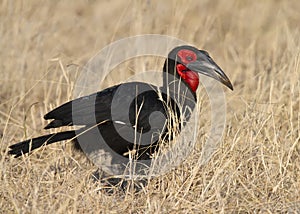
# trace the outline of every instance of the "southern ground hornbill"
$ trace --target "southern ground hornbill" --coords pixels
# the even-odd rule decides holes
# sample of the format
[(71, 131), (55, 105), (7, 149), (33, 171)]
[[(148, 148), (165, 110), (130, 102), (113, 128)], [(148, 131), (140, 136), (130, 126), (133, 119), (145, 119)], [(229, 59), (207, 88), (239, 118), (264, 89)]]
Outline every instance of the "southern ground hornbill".
[[(196, 101), (196, 93), (199, 83), (199, 74), (203, 74), (213, 78), (222, 83), (231, 89), (233, 89), (231, 82), (218, 65), (213, 60), (206, 51), (200, 50), (191, 46), (177, 46), (168, 55), (163, 68), (163, 86), (159, 87), (141, 82), (132, 82), (116, 85), (91, 95), (75, 99), (56, 108), (45, 115), (43, 119), (52, 120), (44, 129), (56, 128), (66, 126), (82, 126), (84, 127), (73, 131), (63, 131), (58, 133), (46, 135), (24, 141), (10, 146), (9, 154), (13, 155), (17, 157), (36, 149), (44, 145), (48, 145), (62, 140), (75, 139), (80, 135), (91, 130), (96, 130), (100, 132), (106, 144), (115, 152), (124, 157), (128, 157), (129, 151), (135, 151), (136, 158), (141, 160), (150, 159), (155, 152), (158, 151), (158, 142), (162, 140), (167, 141), (173, 139), (168, 133), (172, 132), (174, 121), (171, 115), (176, 115), (178, 121), (184, 121), (182, 124), (189, 120), (190, 114), (194, 109)], [(146, 142), (138, 143), (132, 136), (125, 137), (119, 132), (125, 132), (128, 127), (135, 130), (139, 133), (146, 133), (154, 129), (151, 136), (141, 140)], [(119, 106), (118, 112), (112, 115), (112, 102), (115, 106)], [(129, 111), (122, 111), (122, 107), (127, 105), (130, 101)], [(81, 147), (86, 147), (85, 150), (89, 150), (89, 142), (85, 142)], [(151, 117), (152, 112), (160, 112), (157, 117)], [(94, 112), (88, 112), (89, 107), (94, 105)], [(159, 133), (159, 136), (153, 137), (154, 133)], [(132, 98), (133, 94), (138, 94), (138, 96)], [(130, 122), (124, 122), (128, 117)], [(120, 92), (124, 95), (116, 96)], [(174, 101), (176, 96), (179, 101)], [(137, 91), (142, 88), (142, 92)], [(91, 146), (90, 150), (94, 150)]]

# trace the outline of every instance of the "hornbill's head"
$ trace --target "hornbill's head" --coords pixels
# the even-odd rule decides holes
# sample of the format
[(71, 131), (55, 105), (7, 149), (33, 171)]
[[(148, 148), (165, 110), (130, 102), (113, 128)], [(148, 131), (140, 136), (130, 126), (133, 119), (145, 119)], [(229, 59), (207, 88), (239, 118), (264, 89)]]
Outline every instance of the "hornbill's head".
[(169, 54), (164, 66), (164, 71), (170, 74), (182, 79), (189, 87), (195, 93), (199, 84), (199, 75), (197, 74), (202, 74), (213, 78), (222, 83), (233, 91), (233, 87), (229, 79), (222, 70), (213, 60), (206, 51), (202, 50), (198, 50), (197, 48), (191, 46), (183, 45), (185, 46), (180, 46), (173, 49)]

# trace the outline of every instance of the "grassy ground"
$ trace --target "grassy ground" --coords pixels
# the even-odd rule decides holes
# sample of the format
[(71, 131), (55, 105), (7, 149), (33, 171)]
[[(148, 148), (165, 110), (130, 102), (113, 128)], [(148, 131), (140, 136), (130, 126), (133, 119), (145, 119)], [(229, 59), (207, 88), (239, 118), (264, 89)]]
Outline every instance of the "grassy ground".
[[(141, 213), (183, 213), (200, 212), (207, 213), (222, 212), (226, 213), (237, 212), (300, 212), (300, 69), (300, 40), (300, 5), (297, 0), (285, 1), (241, 1), (237, 0), (205, 1), (76, 1), (15, 1), (1, 0), (0, 5), (0, 132), (1, 136), (0, 153), (0, 213), (60, 213), (87, 212), (120, 213), (126, 212)], [(165, 175), (153, 180), (139, 193), (132, 192), (109, 194), (95, 190), (99, 187), (89, 177), (96, 168), (78, 154), (67, 144), (51, 145), (28, 157), (15, 159), (7, 155), (8, 146), (22, 139), (46, 133), (42, 128), (46, 123), (41, 118), (46, 112), (72, 98), (72, 89), (78, 69), (91, 57), (107, 44), (118, 39), (143, 33), (151, 33), (172, 35), (207, 50), (229, 76), (235, 88), (233, 92), (226, 90), (227, 108), (227, 125), (222, 144), (209, 163), (201, 167), (197, 165), (200, 151), (195, 151), (181, 166)], [(109, 78), (107, 84), (115, 84)], [(137, 68), (128, 66), (128, 70)]]

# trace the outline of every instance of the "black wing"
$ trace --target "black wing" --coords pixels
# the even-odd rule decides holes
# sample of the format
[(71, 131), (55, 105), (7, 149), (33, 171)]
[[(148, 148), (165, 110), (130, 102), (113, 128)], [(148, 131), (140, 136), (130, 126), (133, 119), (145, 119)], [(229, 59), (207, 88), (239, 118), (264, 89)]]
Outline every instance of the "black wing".
[(70, 101), (56, 108), (45, 115), (44, 118), (45, 120), (54, 119), (44, 128), (46, 129), (55, 128), (63, 126), (80, 125), (87, 125), (85, 126), (94, 125), (102, 121), (110, 120), (110, 113), (112, 100), (117, 89), (121, 85), (116, 85), (99, 92), (86, 96)]

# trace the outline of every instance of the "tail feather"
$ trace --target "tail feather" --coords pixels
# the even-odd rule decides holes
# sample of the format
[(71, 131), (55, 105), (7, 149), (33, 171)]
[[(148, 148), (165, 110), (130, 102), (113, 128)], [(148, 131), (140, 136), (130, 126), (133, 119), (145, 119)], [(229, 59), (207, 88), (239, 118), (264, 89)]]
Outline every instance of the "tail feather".
[(75, 131), (64, 131), (66, 132), (62, 132), (53, 134), (46, 135), (31, 139), (20, 142), (9, 147), (10, 149), (8, 153), (12, 155), (14, 155), (14, 157), (18, 157), (22, 155), (23, 154), (29, 153), (29, 152), (38, 148), (44, 145), (48, 145), (59, 141), (66, 140), (70, 139), (75, 137), (76, 135)]

